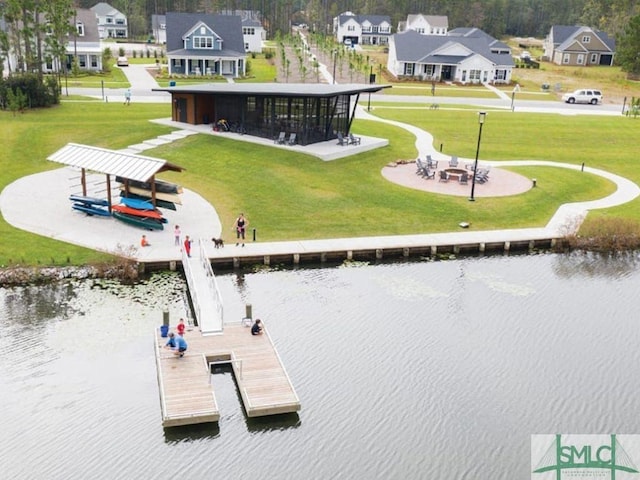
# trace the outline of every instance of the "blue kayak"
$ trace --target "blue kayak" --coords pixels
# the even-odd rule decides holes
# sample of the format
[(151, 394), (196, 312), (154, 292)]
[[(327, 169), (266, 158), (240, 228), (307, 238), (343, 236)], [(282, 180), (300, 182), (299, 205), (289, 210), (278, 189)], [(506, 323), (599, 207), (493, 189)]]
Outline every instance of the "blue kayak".
[(90, 215), (111, 216), (110, 212), (106, 209), (100, 207), (89, 204), (83, 203), (74, 203), (72, 206), (73, 209), (86, 213)]
[(155, 210), (155, 208), (151, 202), (149, 201), (138, 199), (125, 197), (121, 197), (120, 200), (124, 205), (128, 207), (133, 208), (140, 210)]
[(109, 206), (109, 202), (105, 199), (96, 198), (92, 197), (77, 195), (70, 195), (69, 200), (77, 203), (89, 205), (104, 206)]

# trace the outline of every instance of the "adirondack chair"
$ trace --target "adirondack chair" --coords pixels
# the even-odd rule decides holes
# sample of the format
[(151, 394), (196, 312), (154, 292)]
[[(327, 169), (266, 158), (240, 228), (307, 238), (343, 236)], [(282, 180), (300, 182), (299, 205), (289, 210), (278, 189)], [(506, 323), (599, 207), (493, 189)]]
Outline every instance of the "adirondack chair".
[(287, 142), (287, 144), (291, 146), (296, 144), (296, 138), (297, 134), (295, 133), (291, 133)]
[(426, 155), (427, 165), (428, 168), (431, 169), (437, 169), (438, 163), (438, 161), (433, 159), (431, 156), (432, 155)]
[(361, 142), (361, 137), (357, 137), (350, 133), (348, 143), (352, 145), (359, 145)]
[(278, 138), (277, 136), (274, 140), (274, 143), (279, 144), (284, 144), (285, 142), (286, 136), (286, 132), (280, 132)]
[(346, 146), (348, 143), (344, 136), (343, 136), (341, 132), (339, 132), (337, 133), (338, 145), (342, 146)]
[(458, 166), (458, 157), (456, 156), (452, 156), (449, 162), (449, 167), (452, 168), (457, 168)]
[(468, 184), (468, 182), (469, 174), (465, 172), (466, 173), (462, 173), (459, 178), (459, 183), (464, 185)]
[(449, 177), (446, 171), (444, 170), (440, 170), (439, 173), (439, 181), (442, 182), (448, 182), (449, 178)]

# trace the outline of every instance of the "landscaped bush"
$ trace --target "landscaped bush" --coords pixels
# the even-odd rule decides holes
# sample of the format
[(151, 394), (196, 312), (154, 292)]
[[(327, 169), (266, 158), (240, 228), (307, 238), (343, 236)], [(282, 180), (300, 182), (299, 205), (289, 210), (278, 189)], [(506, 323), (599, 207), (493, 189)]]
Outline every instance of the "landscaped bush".
[(13, 75), (8, 77), (0, 82), (0, 108), (4, 109), (8, 108), (15, 112), (22, 111), (27, 108), (32, 108), (49, 107), (60, 102), (56, 79), (52, 77), (41, 79), (38, 75), (29, 73), (21, 75)]

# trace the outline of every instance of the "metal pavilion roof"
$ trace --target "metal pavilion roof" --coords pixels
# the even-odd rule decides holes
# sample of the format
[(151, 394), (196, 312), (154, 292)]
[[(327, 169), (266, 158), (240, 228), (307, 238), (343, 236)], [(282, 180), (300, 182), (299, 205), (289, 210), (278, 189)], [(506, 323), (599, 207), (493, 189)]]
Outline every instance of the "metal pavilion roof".
[(126, 153), (90, 146), (70, 143), (51, 155), (47, 159), (51, 161), (74, 167), (81, 168), (95, 172), (119, 176), (129, 179), (144, 182), (148, 182), (156, 173), (169, 170), (174, 171), (180, 171), (184, 169), (161, 159)]

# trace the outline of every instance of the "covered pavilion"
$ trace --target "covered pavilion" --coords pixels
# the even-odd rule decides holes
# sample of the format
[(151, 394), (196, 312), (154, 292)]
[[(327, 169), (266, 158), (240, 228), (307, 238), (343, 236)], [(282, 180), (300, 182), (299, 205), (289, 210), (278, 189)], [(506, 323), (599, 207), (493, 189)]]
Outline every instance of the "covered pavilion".
[(149, 184), (149, 197), (155, 207), (157, 201), (156, 182), (155, 178), (156, 174), (167, 171), (181, 172), (185, 169), (161, 159), (129, 153), (73, 143), (68, 144), (49, 156), (48, 160), (66, 165), (80, 170), (80, 184), (82, 191), (82, 196), (87, 196), (87, 171), (106, 175), (106, 190), (109, 212), (113, 203), (111, 191), (111, 175), (125, 179), (125, 190), (128, 194), (128, 181), (143, 182)]
[(172, 98), (172, 120), (195, 125), (212, 123), (214, 127), (222, 120), (237, 132), (274, 140), (283, 131), (289, 139), (293, 133), (296, 144), (305, 145), (337, 139), (339, 133), (347, 136), (350, 132), (360, 95), (364, 93), (374, 93), (391, 86), (385, 85), (351, 84), (311, 84), (249, 83), (211, 83), (202, 85), (174, 86), (152, 89), (170, 93)]

